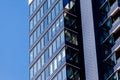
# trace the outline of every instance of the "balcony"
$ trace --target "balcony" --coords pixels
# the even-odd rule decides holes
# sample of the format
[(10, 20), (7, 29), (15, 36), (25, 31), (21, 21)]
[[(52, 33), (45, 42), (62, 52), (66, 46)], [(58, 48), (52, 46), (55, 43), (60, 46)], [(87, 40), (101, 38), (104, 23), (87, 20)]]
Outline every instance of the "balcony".
[(120, 36), (115, 42), (115, 44), (112, 48), (112, 52), (116, 51), (120, 46)]
[(112, 27), (109, 32), (111, 34), (115, 32), (120, 26), (120, 17), (118, 17), (114, 23), (113, 22)]
[(116, 0), (116, 2), (114, 2), (114, 3), (111, 7), (109, 13), (108, 11), (108, 16), (111, 16), (112, 15), (119, 9), (120, 5), (120, 0)]

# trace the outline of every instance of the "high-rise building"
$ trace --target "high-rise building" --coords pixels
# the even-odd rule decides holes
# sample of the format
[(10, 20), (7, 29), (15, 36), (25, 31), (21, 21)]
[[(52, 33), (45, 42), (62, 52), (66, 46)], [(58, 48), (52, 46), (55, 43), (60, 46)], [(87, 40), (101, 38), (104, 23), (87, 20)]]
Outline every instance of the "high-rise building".
[(30, 56), (30, 63), (29, 67), (30, 73), (30, 80), (119, 80), (120, 78), (119, 70), (120, 60), (120, 17), (120, 0), (29, 0), (29, 23), (30, 23), (29, 27), (30, 31), (29, 30), (30, 46), (29, 54)]
[(100, 80), (120, 80), (120, 0), (94, 0), (93, 4), (94, 8), (94, 18), (95, 28), (94, 26), (96, 33), (95, 31), (96, 35), (96, 45), (97, 49), (96, 47), (98, 62), (98, 68), (99, 76)]

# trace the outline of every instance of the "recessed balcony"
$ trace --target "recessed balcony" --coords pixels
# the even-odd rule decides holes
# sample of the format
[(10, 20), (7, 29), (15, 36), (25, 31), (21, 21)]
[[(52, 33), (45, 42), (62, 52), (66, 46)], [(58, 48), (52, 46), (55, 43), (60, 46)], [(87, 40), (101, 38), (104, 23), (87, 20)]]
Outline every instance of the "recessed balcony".
[(116, 11), (120, 9), (120, 0), (116, 0), (111, 7), (109, 13), (108, 11), (108, 16), (110, 16), (114, 14), (115, 12), (116, 14)]
[(112, 27), (109, 32), (111, 34), (115, 32), (120, 26), (120, 17), (118, 17), (114, 23), (113, 22)]
[(112, 48), (112, 52), (117, 51), (115, 50), (119, 49), (120, 45), (120, 36), (115, 42), (115, 44)]

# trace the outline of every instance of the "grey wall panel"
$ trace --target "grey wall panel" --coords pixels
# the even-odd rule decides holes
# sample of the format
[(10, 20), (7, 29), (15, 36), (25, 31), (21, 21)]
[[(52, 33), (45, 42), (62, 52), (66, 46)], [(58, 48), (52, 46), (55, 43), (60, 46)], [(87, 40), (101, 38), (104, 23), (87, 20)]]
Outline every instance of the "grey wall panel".
[(98, 74), (97, 59), (96, 54), (95, 39), (94, 29), (93, 20), (92, 5), (92, 4), (91, 0), (80, 0), (81, 14), (82, 22), (82, 26), (83, 40), (84, 55), (85, 63), (85, 68), (86, 80), (98, 80)]

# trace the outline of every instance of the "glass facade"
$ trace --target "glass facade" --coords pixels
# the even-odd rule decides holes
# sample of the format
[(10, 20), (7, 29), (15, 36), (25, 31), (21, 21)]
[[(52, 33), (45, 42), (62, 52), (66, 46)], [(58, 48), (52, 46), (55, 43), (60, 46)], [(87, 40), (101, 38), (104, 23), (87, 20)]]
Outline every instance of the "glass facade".
[(98, 26), (100, 27), (99, 30), (103, 33), (100, 33), (100, 37), (101, 35), (100, 39), (101, 39), (100, 41), (101, 45), (100, 45), (102, 49), (100, 50), (102, 50), (101, 54), (103, 58), (102, 60), (102, 58), (100, 59), (104, 62), (102, 64), (104, 65), (103, 72), (102, 77), (103, 75), (103, 79), (101, 80), (120, 80), (119, 69), (120, 64), (119, 61), (119, 54), (118, 54), (120, 50), (120, 39), (119, 41), (120, 33), (120, 25), (119, 27), (120, 23), (119, 20), (120, 14), (120, 10), (117, 8), (120, 8), (120, 0), (99, 0), (100, 4), (101, 3), (99, 7), (100, 11), (101, 17), (100, 16), (101, 20), (99, 22), (100, 25)]
[(29, 66), (30, 74), (30, 80), (78, 80), (85, 79), (84, 69), (82, 41), (81, 27), (80, 14), (79, 16), (80, 11), (79, 7), (80, 5), (78, 0), (33, 0), (29, 5), (29, 24), (30, 29), (29, 31), (30, 35), (29, 36), (30, 40), (29, 44), (30, 48), (30, 55), (29, 53), (30, 61), (30, 68)]

